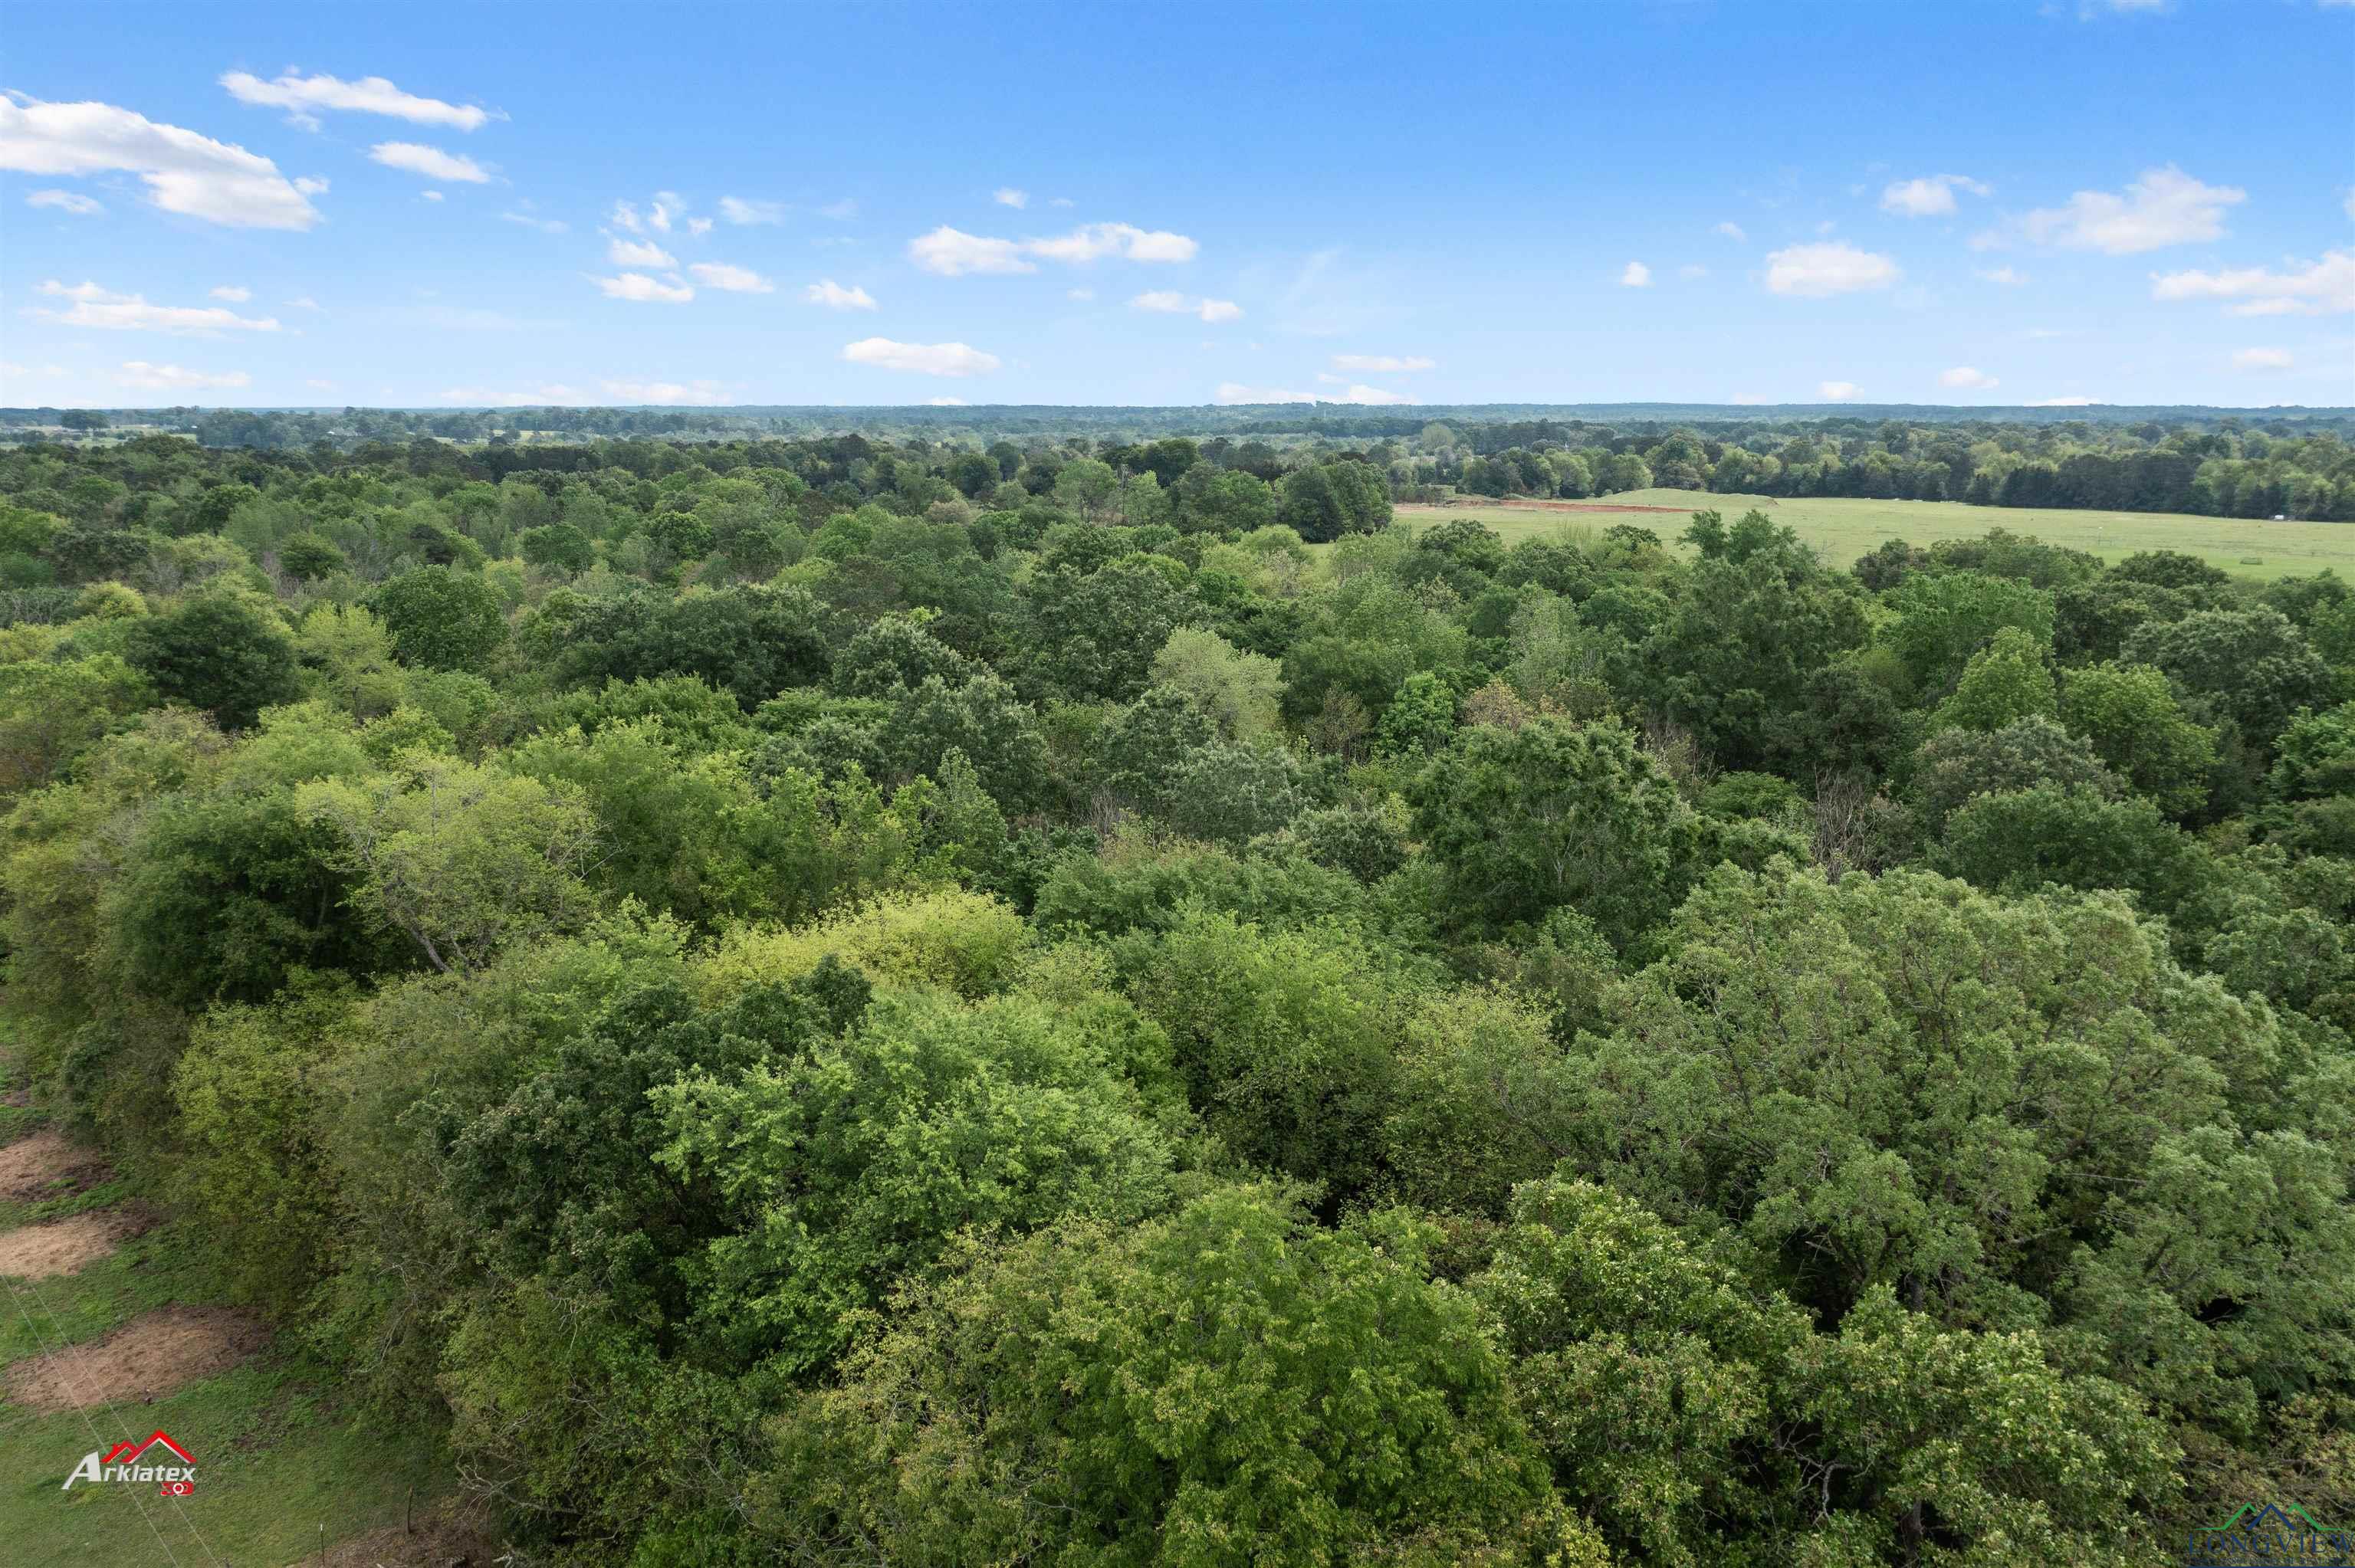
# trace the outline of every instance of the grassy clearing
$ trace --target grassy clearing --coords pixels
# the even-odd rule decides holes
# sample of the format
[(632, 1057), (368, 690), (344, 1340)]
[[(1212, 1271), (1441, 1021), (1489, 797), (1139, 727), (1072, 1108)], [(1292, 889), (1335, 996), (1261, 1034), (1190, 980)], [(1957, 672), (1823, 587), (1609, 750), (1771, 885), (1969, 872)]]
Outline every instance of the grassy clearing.
[[(267, 1351), (230, 1371), (144, 1402), (47, 1414), (0, 1403), (0, 1559), (23, 1568), (128, 1568), (171, 1563), (267, 1568), (309, 1561), (323, 1544), (400, 1522), (413, 1489), (419, 1516), (452, 1488), (450, 1460), (417, 1432), (368, 1430), (335, 1400), (332, 1387), (290, 1359)], [(0, 1311), (0, 1365), (101, 1336), (144, 1313), (170, 1303), (208, 1304), (219, 1300), (201, 1237), (165, 1224), (67, 1277), (5, 1282)], [(61, 1483), (85, 1452), (163, 1429), (196, 1457), (196, 1495), (174, 1503), (154, 1488), (115, 1483), (61, 1489)], [(125, 1196), (122, 1183), (109, 1182), (75, 1193), (0, 1204), (0, 1228), (102, 1207)], [(36, 1112), (0, 1106), (0, 1143), (23, 1136), (39, 1126)]]
[[(2227, 572), (2261, 581), (2314, 574), (2327, 567), (2355, 571), (2355, 524), (2242, 520), (2177, 514), (1975, 506), (1958, 503), (1828, 498), (1780, 498), (1648, 489), (1597, 499), (1592, 503), (1717, 509), (1731, 519), (1754, 505), (1792, 528), (1831, 564), (1843, 567), (1892, 536), (1923, 546), (1940, 539), (1977, 537), (1997, 527), (2099, 556), (2112, 564), (2137, 551), (2165, 549), (2198, 556)], [(1458, 517), (1476, 517), (1510, 541), (1546, 535), (1566, 524), (1601, 529), (1621, 521), (1648, 527), (1670, 540), (1684, 527), (1680, 516), (1559, 512), (1475, 503), (1442, 507), (1401, 505), (1398, 519), (1424, 525)]]

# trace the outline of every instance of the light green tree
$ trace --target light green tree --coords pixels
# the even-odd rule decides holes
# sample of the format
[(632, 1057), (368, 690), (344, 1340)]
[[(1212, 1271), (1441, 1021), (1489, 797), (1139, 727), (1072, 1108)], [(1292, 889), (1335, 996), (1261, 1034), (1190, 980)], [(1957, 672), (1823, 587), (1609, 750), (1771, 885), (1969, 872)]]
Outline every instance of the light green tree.
[(1279, 705), (1283, 688), (1281, 662), (1272, 658), (1239, 650), (1214, 632), (1197, 628), (1180, 627), (1171, 632), (1152, 663), (1153, 684), (1182, 691), (1195, 708), (1227, 739), (1248, 743), (1273, 735), (1280, 722)]
[(1570, 1568), (1602, 1568), (1601, 1544), (1558, 1505), (1507, 1391), (1504, 1364), (1463, 1291), (1430, 1278), (1430, 1229), (1392, 1219), (1333, 1231), (1307, 1224), (1275, 1193), (1229, 1188), (1196, 1200), (1167, 1220), (1128, 1229), (1073, 1222), (1000, 1250), (972, 1249), (967, 1269), (943, 1287), (915, 1290), (849, 1361), (840, 1385), (803, 1398), (774, 1429), (780, 1460), (766, 1484), (763, 1526), (786, 1555), (825, 1560), (837, 1541), (855, 1540), (879, 1559), (913, 1565), (1019, 1561), (1231, 1568), (1263, 1563), (1385, 1563), (1412, 1568), (1547, 1561)]
[(449, 974), (478, 968), (512, 941), (563, 927), (587, 913), (591, 900), (579, 874), (598, 842), (594, 815), (577, 791), (506, 771), (423, 753), (410, 753), (400, 771), (359, 780), (325, 779), (300, 787), (294, 801), (302, 817), (332, 829), (338, 841), (330, 861), (356, 880), (355, 904), (405, 934), (435, 969)]
[(2063, 670), (2061, 676), (2061, 718), (2070, 730), (2085, 737), (2101, 759), (2171, 814), (2180, 817), (2197, 812), (2206, 802), (2217, 755), (2213, 734), (2187, 717), (2163, 672), (2150, 665), (2105, 664)]

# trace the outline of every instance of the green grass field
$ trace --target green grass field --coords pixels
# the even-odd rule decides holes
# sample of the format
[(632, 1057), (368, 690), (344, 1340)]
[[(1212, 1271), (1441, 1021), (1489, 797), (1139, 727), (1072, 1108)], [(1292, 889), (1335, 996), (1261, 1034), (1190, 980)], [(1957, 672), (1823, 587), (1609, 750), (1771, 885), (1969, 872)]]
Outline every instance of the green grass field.
[[(279, 1351), (267, 1351), (232, 1369), (142, 1403), (47, 1414), (0, 1403), (0, 1560), (27, 1568), (145, 1568), (154, 1564), (268, 1568), (313, 1561), (320, 1547), (400, 1523), (412, 1493), (421, 1517), (455, 1485), (451, 1461), (413, 1430), (371, 1430), (335, 1396), (331, 1383)], [(219, 1300), (202, 1237), (168, 1224), (71, 1274), (37, 1280), (9, 1279), (0, 1292), (0, 1365), (101, 1336), (148, 1309), (174, 1303), (203, 1305)], [(160, 1429), (167, 1432), (197, 1460), (196, 1495), (177, 1502), (161, 1498), (157, 1488), (116, 1483), (60, 1488), (84, 1453)], [(48, 1201), (0, 1202), (0, 1230), (122, 1202), (123, 1184), (112, 1181)], [(0, 1106), (0, 1145), (37, 1128), (38, 1112)]]
[[(2137, 551), (2167, 549), (2200, 556), (2224, 571), (2260, 580), (2314, 574), (2327, 567), (2355, 571), (2355, 524), (2238, 520), (2191, 515), (1974, 506), (1959, 503), (1766, 497), (1647, 489), (1581, 503), (1719, 509), (1730, 521), (1753, 505), (1791, 528), (1831, 564), (1843, 567), (1892, 536), (1924, 546), (1938, 539), (1976, 537), (1998, 527), (2095, 555), (2113, 564)], [(1620, 521), (1647, 526), (1669, 541), (1685, 526), (1682, 515), (1561, 512), (1476, 503), (1443, 506), (1401, 505), (1395, 511), (1399, 521), (1423, 526), (1458, 517), (1476, 517), (1510, 541), (1546, 535), (1566, 524), (1600, 530)]]

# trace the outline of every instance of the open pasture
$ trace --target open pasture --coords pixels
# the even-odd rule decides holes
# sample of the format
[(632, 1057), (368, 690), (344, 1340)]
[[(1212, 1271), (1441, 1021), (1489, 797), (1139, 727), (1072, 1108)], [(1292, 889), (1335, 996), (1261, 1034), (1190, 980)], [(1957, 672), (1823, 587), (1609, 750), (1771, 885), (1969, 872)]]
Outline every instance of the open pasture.
[(1937, 539), (1976, 537), (1998, 527), (2096, 555), (2112, 564), (2139, 551), (2168, 549), (2196, 556), (2228, 572), (2259, 580), (2355, 569), (2355, 524), (2235, 519), (2178, 514), (1977, 506), (1961, 503), (1837, 498), (1784, 498), (1655, 489), (1554, 504), (1476, 500), (1440, 505), (1399, 505), (1397, 521), (1425, 526), (1461, 517), (1477, 518), (1512, 542), (1550, 533), (1566, 524), (1600, 530), (1622, 522), (1647, 527), (1672, 542), (1691, 510), (1717, 509), (1730, 520), (1754, 506), (1792, 528), (1830, 563), (1843, 567), (1893, 536), (1924, 547)]

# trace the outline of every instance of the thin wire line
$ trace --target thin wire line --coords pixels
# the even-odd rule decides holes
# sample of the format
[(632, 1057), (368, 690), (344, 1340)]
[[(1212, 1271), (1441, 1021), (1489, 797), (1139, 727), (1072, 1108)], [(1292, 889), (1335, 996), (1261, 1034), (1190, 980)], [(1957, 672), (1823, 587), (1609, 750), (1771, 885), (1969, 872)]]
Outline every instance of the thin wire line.
[[(155, 1537), (159, 1547), (175, 1568), (178, 1568), (178, 1561), (147, 1511), (135, 1486), (129, 1490), (134, 1506)], [(51, 1354), (38, 1327), (24, 1307), (21, 1291), (13, 1279), (0, 1275), (0, 1282), (6, 1282), (16, 1308), (33, 1334), (37, 1345), (43, 1347), (43, 1355)], [(103, 1449), (105, 1440), (90, 1415), (87, 1404), (76, 1406), (94, 1441)], [(61, 1366), (58, 1372), (62, 1380), (63, 1374)]]
[[(222, 1561), (187, 1514), (185, 1505), (179, 1498), (168, 1493), (163, 1493), (181, 1520), (217, 1568), (226, 1568)], [(36, 1281), (28, 1279), (27, 1283), (56, 1330), (60, 1346), (65, 1344), (62, 1324)], [(114, 1405), (101, 1397), (99, 1403), (115, 1421), (126, 1441), (133, 1440), (133, 1435)]]

